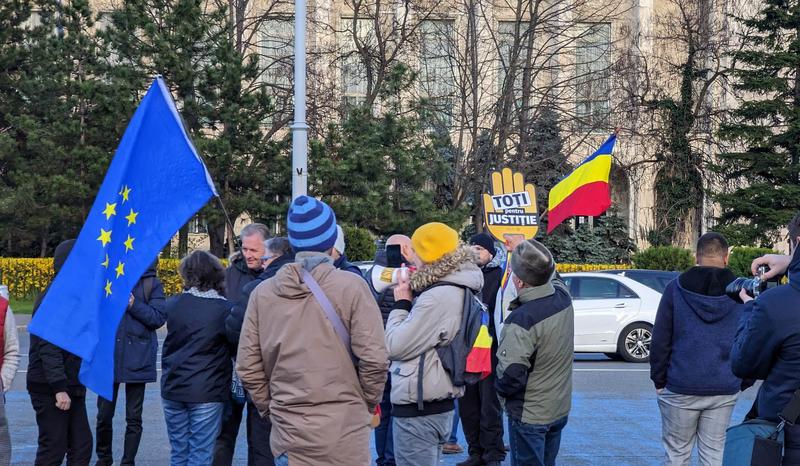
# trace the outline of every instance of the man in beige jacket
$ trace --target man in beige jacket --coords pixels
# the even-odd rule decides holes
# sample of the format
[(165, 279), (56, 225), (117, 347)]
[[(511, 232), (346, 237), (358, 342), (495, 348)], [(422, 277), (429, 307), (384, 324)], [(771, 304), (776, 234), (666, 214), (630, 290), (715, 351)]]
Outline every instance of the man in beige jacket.
[(454, 400), (463, 395), (465, 388), (454, 386), (438, 355), (437, 348), (451, 343), (459, 331), (464, 307), (464, 294), (468, 288), (477, 294), (483, 286), (483, 274), (475, 263), (474, 253), (468, 248), (459, 246), (458, 232), (444, 224), (435, 222), (420, 226), (410, 238), (416, 255), (418, 269), (409, 279), (401, 278), (394, 290), (395, 304), (386, 325), (386, 339), (391, 365), (391, 394), (395, 461), (398, 466), (436, 466), (440, 463), (443, 445), (450, 434), (454, 412)]
[[(294, 200), (289, 210), (287, 223), (289, 240), (296, 253), (296, 261), (283, 266), (274, 277), (263, 282), (251, 294), (240, 338), (236, 368), (242, 382), (262, 416), (269, 416), (273, 425), (270, 442), (276, 466), (348, 465), (363, 466), (370, 463), (369, 424), (382, 394), (387, 375), (388, 361), (380, 312), (366, 282), (353, 273), (335, 269), (330, 255), (337, 233), (335, 215), (326, 204), (311, 197), (301, 196)], [(350, 338), (348, 349), (308, 284), (316, 281)]]

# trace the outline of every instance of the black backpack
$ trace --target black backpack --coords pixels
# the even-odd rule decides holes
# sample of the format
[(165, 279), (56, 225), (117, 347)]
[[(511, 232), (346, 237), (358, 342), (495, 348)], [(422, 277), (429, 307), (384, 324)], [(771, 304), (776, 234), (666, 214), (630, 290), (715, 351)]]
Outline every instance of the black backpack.
[(438, 286), (455, 286), (464, 290), (464, 297), (462, 317), (458, 332), (449, 344), (437, 347), (437, 353), (454, 386), (459, 387), (475, 384), (482, 378), (482, 373), (466, 372), (467, 357), (471, 351), (480, 331), (484, 315), (488, 323), (488, 312), (480, 297), (480, 293), (476, 293), (469, 287), (450, 282), (439, 282), (427, 287), (425, 291)]

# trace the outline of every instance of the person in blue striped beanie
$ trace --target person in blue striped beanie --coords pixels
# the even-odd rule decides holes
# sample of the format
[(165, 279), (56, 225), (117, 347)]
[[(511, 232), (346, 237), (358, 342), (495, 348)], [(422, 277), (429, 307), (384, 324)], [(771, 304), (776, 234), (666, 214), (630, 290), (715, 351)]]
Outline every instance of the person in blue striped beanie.
[(309, 251), (326, 253), (333, 248), (337, 238), (337, 224), (335, 214), (327, 204), (312, 197), (306, 196), (298, 196), (291, 204), (288, 212), (287, 221), (288, 237), (291, 245), (296, 252)]
[(340, 466), (361, 466), (371, 463), (369, 418), (374, 415), (383, 393), (388, 371), (388, 360), (380, 311), (366, 281), (352, 273), (336, 269), (332, 255), (337, 236), (336, 218), (332, 208), (313, 197), (301, 196), (293, 201), (286, 216), (289, 242), (296, 252), (294, 262), (285, 264), (273, 276), (256, 287), (250, 296), (239, 341), (236, 369), (241, 381), (261, 415), (272, 419), (271, 448), (276, 466), (295, 465), (328, 464)]

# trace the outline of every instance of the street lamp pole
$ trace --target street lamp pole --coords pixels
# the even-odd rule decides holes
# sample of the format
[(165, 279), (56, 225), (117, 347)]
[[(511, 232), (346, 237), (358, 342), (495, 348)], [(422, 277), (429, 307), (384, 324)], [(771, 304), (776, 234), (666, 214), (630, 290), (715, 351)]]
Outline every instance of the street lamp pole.
[(294, 121), (291, 127), (292, 133), (292, 198), (307, 194), (307, 188), (308, 126), (306, 122), (306, 0), (295, 0), (295, 35), (294, 58)]

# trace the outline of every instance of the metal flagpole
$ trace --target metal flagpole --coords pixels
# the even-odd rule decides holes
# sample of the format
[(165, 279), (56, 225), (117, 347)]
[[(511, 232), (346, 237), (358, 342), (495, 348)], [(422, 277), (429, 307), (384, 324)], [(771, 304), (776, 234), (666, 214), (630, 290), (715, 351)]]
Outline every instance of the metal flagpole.
[(294, 58), (294, 121), (291, 127), (292, 131), (292, 198), (307, 194), (307, 176), (308, 126), (305, 121), (306, 115), (306, 0), (295, 0), (295, 35)]

